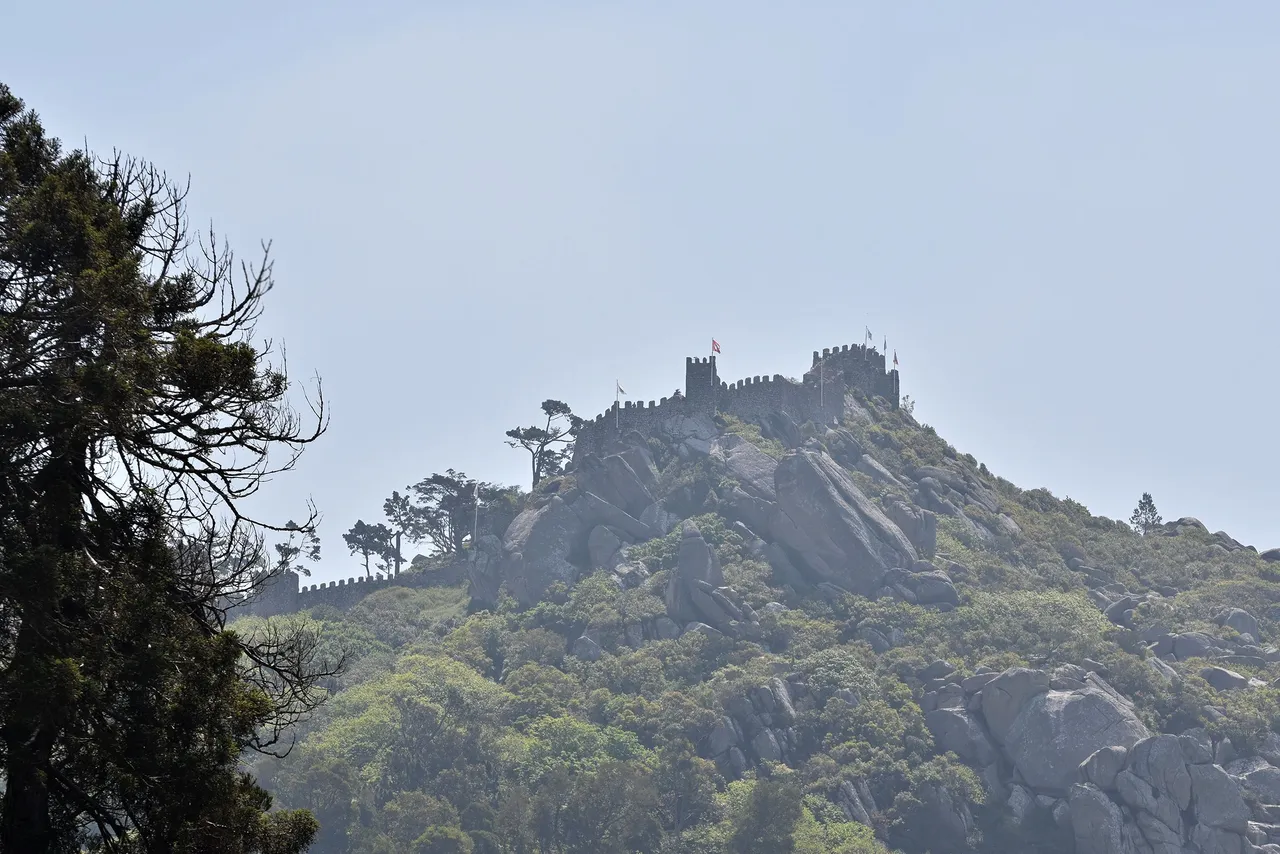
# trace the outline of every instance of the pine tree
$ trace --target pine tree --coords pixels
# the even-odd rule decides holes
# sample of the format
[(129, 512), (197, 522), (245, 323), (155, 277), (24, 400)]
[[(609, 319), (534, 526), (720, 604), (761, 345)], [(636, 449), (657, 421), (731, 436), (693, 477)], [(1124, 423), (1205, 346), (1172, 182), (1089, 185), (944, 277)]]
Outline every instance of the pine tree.
[(581, 418), (573, 414), (569, 406), (561, 401), (549, 399), (542, 403), (541, 408), (546, 420), (542, 426), (535, 425), (508, 430), (506, 434), (509, 438), (507, 444), (513, 448), (522, 448), (531, 454), (532, 489), (535, 489), (544, 478), (560, 474), (572, 453), (574, 438), (584, 422)]
[(1161, 524), (1162, 520), (1158, 513), (1151, 494), (1144, 492), (1130, 519), (1130, 524), (1135, 530), (1144, 535)]
[[(241, 508), (267, 476), (290, 468), (298, 453), (324, 431), (323, 397), (315, 399), (315, 425), (306, 428), (288, 404), (289, 379), (249, 338), (271, 283), (269, 259), (246, 268), (212, 238), (197, 246), (186, 232), (185, 190), (143, 162), (121, 156), (99, 161), (85, 152), (65, 153), (7, 87), (0, 83), (0, 650), (0, 852), (123, 851), (297, 853), (315, 836), (315, 821), (306, 813), (267, 813), (272, 799), (237, 767), (243, 749), (273, 750), (293, 722), (318, 702), (320, 673), (311, 666), (314, 636), (279, 626), (252, 638), (225, 630), (227, 606), (262, 583), (262, 529)], [(314, 530), (315, 513), (292, 531), (302, 537)]]

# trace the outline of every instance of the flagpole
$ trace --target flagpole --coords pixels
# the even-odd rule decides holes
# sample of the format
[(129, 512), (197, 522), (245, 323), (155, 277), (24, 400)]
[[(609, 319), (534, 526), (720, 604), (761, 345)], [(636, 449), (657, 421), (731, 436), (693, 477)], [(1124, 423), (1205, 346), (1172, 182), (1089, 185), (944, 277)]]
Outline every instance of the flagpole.
[(473, 490), (474, 511), (473, 522), (473, 526), (472, 549), (474, 553), (477, 547), (478, 527), (478, 512), (479, 508), (478, 489), (478, 481)]

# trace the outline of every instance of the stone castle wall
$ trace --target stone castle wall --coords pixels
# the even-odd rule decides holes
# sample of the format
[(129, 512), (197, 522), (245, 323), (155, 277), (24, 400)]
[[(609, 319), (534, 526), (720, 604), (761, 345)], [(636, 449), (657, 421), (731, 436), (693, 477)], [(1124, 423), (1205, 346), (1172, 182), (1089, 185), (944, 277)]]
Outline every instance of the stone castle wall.
[(341, 610), (347, 610), (375, 591), (390, 587), (425, 587), (460, 583), (466, 576), (466, 562), (459, 562), (439, 569), (389, 577), (377, 572), (373, 577), (359, 577), (301, 586), (299, 574), (290, 571), (270, 577), (251, 598), (235, 606), (233, 616), (250, 615), (268, 617), (293, 613), (323, 605), (331, 606)]
[(863, 345), (846, 345), (814, 352), (812, 364), (800, 382), (779, 375), (751, 377), (727, 384), (719, 379), (715, 356), (686, 358), (686, 393), (656, 402), (617, 405), (581, 426), (576, 438), (574, 459), (586, 453), (601, 451), (632, 430), (650, 436), (672, 417), (725, 413), (753, 423), (775, 413), (785, 413), (799, 423), (810, 421), (829, 422), (842, 416), (847, 391), (885, 398), (896, 408), (899, 404), (898, 371), (886, 369), (886, 355)]

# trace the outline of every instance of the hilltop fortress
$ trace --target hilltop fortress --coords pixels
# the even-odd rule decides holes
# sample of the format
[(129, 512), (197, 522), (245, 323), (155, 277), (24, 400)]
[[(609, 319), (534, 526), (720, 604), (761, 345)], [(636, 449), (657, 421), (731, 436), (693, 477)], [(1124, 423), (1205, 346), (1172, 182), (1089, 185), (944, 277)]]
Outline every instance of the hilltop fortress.
[[(781, 415), (800, 425), (808, 421), (830, 424), (844, 415), (846, 393), (883, 398), (895, 408), (899, 405), (899, 371), (886, 369), (886, 357), (871, 347), (848, 345), (813, 352), (811, 367), (799, 382), (777, 374), (771, 377), (756, 376), (729, 383), (720, 381), (715, 357), (687, 358), (685, 391), (655, 402), (616, 405), (581, 426), (576, 438), (573, 459), (575, 464), (588, 454), (604, 452), (634, 430), (645, 436), (656, 435), (675, 419), (707, 421), (717, 414), (731, 415), (750, 423), (762, 423)], [(291, 570), (271, 578), (250, 601), (235, 607), (260, 616), (274, 616), (326, 605), (346, 610), (374, 591), (390, 586), (428, 586), (449, 578), (458, 581), (467, 576), (469, 562), (465, 558), (428, 576), (386, 577), (380, 573), (370, 578), (359, 577), (302, 586), (300, 576)]]
[(856, 392), (865, 396), (885, 398), (896, 409), (899, 404), (899, 371), (886, 369), (886, 356), (871, 347), (848, 345), (813, 352), (812, 365), (799, 382), (778, 374), (741, 379), (732, 384), (720, 381), (715, 356), (686, 359), (685, 393), (656, 401), (617, 404), (580, 427), (574, 449), (575, 462), (584, 454), (601, 451), (633, 430), (648, 435), (673, 418), (727, 414), (751, 423), (782, 413), (798, 424), (810, 421), (829, 423), (843, 416), (846, 392)]

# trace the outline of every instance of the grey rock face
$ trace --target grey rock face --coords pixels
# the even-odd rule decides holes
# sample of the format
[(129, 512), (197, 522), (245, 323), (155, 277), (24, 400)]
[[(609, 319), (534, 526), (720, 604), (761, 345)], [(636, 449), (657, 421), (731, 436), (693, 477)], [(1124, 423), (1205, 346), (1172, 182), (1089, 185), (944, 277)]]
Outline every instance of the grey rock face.
[(1182, 748), (1177, 736), (1162, 734), (1138, 741), (1129, 751), (1126, 766), (1135, 776), (1148, 785), (1168, 795), (1178, 812), (1184, 810), (1190, 806), (1192, 792), (1191, 778), (1186, 766)]
[(622, 540), (608, 527), (601, 525), (596, 525), (591, 531), (588, 537), (588, 554), (593, 568), (607, 568), (623, 544)]
[(997, 755), (980, 721), (968, 712), (958, 708), (939, 708), (925, 714), (925, 722), (940, 749), (952, 752), (968, 763), (984, 766), (996, 761)]
[(1014, 826), (1022, 826), (1031, 818), (1037, 806), (1035, 798), (1030, 791), (1022, 786), (1014, 784), (1011, 788), (1007, 803)]
[(676, 567), (669, 579), (665, 595), (665, 600), (668, 616), (678, 623), (684, 623), (710, 620), (726, 627), (729, 618), (723, 614), (707, 592), (724, 584), (723, 573), (714, 550), (706, 543), (697, 527), (692, 523), (685, 523)]
[(1243, 609), (1233, 608), (1221, 616), (1218, 621), (1219, 624), (1233, 629), (1241, 635), (1249, 635), (1256, 640), (1262, 637), (1258, 620), (1251, 614)]
[(653, 529), (656, 535), (664, 536), (671, 531), (680, 520), (678, 516), (665, 510), (660, 503), (656, 502), (645, 509), (638, 520)]
[(1232, 832), (1199, 824), (1193, 828), (1190, 840), (1200, 854), (1250, 854), (1251, 847), (1242, 836)]
[(864, 626), (857, 630), (856, 637), (861, 640), (866, 641), (872, 648), (875, 653), (882, 654), (890, 650), (892, 646), (884, 634), (875, 628)]
[(529, 508), (521, 512), (508, 528), (503, 542), (504, 557), (501, 575), (513, 596), (523, 604), (530, 605), (539, 600), (548, 586), (557, 581), (570, 584), (578, 578), (578, 570), (567, 558), (575, 542), (586, 535), (586, 527), (578, 513), (558, 496), (554, 497), (540, 509)]
[(1249, 680), (1241, 674), (1221, 667), (1213, 666), (1202, 668), (1198, 674), (1215, 689), (1221, 691), (1242, 689), (1249, 686)]
[(595, 495), (634, 516), (638, 516), (655, 501), (649, 489), (624, 456), (614, 453), (602, 458), (592, 454), (585, 454), (576, 464), (576, 477), (580, 488)]
[(901, 486), (901, 482), (881, 464), (868, 454), (864, 454), (855, 465), (856, 470), (871, 477), (876, 482), (890, 485)]
[(1184, 758), (1188, 764), (1211, 764), (1214, 760), (1214, 752), (1212, 742), (1203, 727), (1186, 731), (1178, 736), (1179, 744)]
[(866, 451), (861, 444), (849, 431), (842, 429), (829, 429), (824, 436), (824, 440), (831, 456), (843, 467), (853, 469)]
[(919, 604), (924, 605), (949, 604), (954, 605), (959, 604), (959, 596), (949, 576), (940, 569), (914, 574), (909, 581), (909, 587), (915, 595)]
[(887, 504), (886, 514), (903, 532), (921, 555), (931, 557), (936, 553), (937, 515), (930, 511), (922, 509), (903, 501), (894, 499)]
[(1065, 793), (1074, 781), (1078, 766), (1100, 748), (1115, 745), (1130, 747), (1150, 734), (1130, 708), (1119, 702), (1110, 694), (1091, 686), (1071, 691), (1049, 691), (1030, 698), (1020, 710), (1005, 735), (1005, 744), (1009, 756), (1024, 779), (1038, 792)]
[(1192, 797), (1196, 822), (1200, 827), (1217, 828), (1239, 834), (1246, 833), (1251, 814), (1244, 800), (1239, 786), (1220, 766), (1207, 764), (1188, 765), (1192, 788)]
[(782, 750), (774, 733), (769, 729), (763, 729), (752, 739), (752, 746), (761, 761), (772, 762), (780, 762), (783, 757)]
[(1280, 803), (1280, 770), (1272, 766), (1264, 761), (1239, 776), (1246, 791), (1252, 793), (1261, 803), (1272, 804)]
[(656, 532), (650, 527), (620, 508), (589, 492), (582, 492), (571, 506), (580, 517), (584, 525), (584, 530), (588, 530), (595, 525), (605, 525), (614, 529), (636, 542), (641, 542), (652, 538)]
[(503, 551), (502, 542), (494, 535), (483, 535), (479, 539), (468, 568), (469, 586), (469, 594), (472, 599), (487, 604), (493, 604), (497, 602), (501, 585), (503, 581), (502, 573)]
[(726, 752), (738, 744), (738, 736), (732, 720), (725, 716), (720, 723), (714, 728), (708, 737), (707, 752), (714, 757)]
[(1077, 784), (1071, 787), (1068, 800), (1071, 824), (1078, 854), (1135, 854), (1125, 832), (1123, 815), (1119, 806), (1097, 787), (1089, 784)]
[(1099, 749), (1079, 766), (1080, 782), (1089, 783), (1103, 790), (1108, 790), (1114, 787), (1116, 777), (1123, 768), (1128, 752), (1126, 748), (1119, 746), (1110, 746)]
[(1043, 671), (1020, 668), (1015, 668), (1005, 671), (982, 688), (982, 711), (989, 731), (997, 742), (1004, 743), (1008, 732), (1022, 707), (1031, 697), (1049, 690), (1049, 675)]
[(917, 559), (916, 550), (901, 531), (856, 486), (827, 454), (811, 450), (801, 450), (788, 455), (777, 467), (774, 478), (779, 507), (771, 526), (775, 536), (800, 557), (815, 581), (834, 582), (854, 593), (868, 594), (875, 589), (880, 579), (890, 567), (907, 567)]
[(748, 495), (771, 502), (776, 499), (774, 480), (778, 461), (763, 452), (737, 434), (725, 434), (717, 439), (712, 448), (712, 456), (723, 460), (728, 473)]
[(1205, 656), (1216, 648), (1216, 640), (1210, 636), (1200, 632), (1189, 632), (1173, 636), (1173, 653), (1179, 661)]
[(926, 827), (920, 828), (932, 841), (932, 850), (937, 852), (964, 851), (966, 838), (973, 828), (974, 822), (967, 803), (944, 786), (926, 784), (919, 789), (926, 816)]
[(678, 624), (667, 616), (660, 616), (654, 622), (654, 629), (659, 639), (668, 640), (680, 637), (680, 628)]
[(867, 826), (871, 826), (871, 818), (868, 810), (862, 801), (853, 783), (845, 779), (840, 785), (836, 799), (837, 804), (845, 814), (848, 820), (858, 822)]

